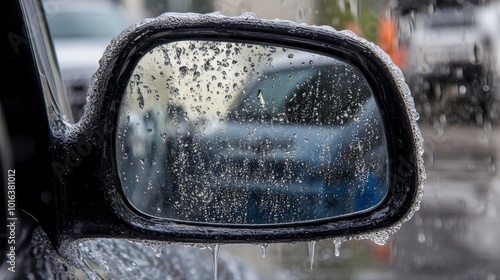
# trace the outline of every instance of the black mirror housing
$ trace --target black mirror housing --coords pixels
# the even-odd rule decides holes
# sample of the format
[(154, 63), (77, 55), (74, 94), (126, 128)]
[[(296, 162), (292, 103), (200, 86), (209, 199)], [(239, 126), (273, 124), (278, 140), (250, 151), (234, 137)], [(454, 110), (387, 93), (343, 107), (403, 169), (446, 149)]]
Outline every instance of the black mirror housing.
[[(155, 19), (148, 19), (126, 30), (110, 44), (101, 61), (90, 88), (84, 117), (77, 125), (65, 127), (56, 136), (54, 170), (57, 184), (58, 218), (58, 242), (84, 238), (109, 237), (195, 243), (258, 243), (291, 242), (329, 238), (367, 238), (381, 242), (389, 237), (418, 210), (425, 180), (425, 174), (422, 157), (423, 151), (423, 141), (416, 123), (417, 117), (412, 98), (400, 71), (378, 47), (348, 31), (336, 31), (329, 27), (310, 26), (277, 20), (262, 20), (248, 13), (238, 17), (226, 17), (219, 14), (165, 14)], [(373, 96), (381, 113), (387, 142), (388, 164), (388, 192), (383, 201), (368, 211), (351, 215), (285, 224), (217, 224), (182, 221), (153, 217), (135, 209), (126, 198), (119, 177), (115, 152), (117, 119), (123, 94), (134, 68), (143, 55), (159, 44), (184, 40), (205, 40), (239, 42), (253, 42), (303, 50), (337, 58), (359, 69), (372, 89)]]

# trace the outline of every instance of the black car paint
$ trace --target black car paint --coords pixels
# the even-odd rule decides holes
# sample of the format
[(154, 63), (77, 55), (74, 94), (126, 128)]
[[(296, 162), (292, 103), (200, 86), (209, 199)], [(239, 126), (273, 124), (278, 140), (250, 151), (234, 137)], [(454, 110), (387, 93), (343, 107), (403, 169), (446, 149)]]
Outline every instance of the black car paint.
[(1, 101), (13, 149), (13, 155), (14, 165), (17, 175), (16, 179), (17, 207), (29, 213), (35, 214), (39, 223), (44, 225), (47, 231), (53, 230), (55, 226), (55, 209), (54, 194), (51, 164), (52, 154), (51, 138), (49, 124), (42, 87), (34, 60), (34, 54), (29, 41), (26, 28), (28, 24), (23, 16), (20, 5), (17, 1), (2, 1), (2, 68), (6, 70), (2, 76), (4, 88), (1, 92)]

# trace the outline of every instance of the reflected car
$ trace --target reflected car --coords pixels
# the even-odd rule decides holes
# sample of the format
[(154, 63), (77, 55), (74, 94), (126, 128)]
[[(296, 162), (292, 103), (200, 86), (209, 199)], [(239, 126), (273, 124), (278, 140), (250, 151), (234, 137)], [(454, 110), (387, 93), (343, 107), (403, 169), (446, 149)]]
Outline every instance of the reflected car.
[[(286, 60), (281, 63), (277, 61), (274, 67), (256, 71), (266, 79), (251, 78), (250, 86), (232, 103), (225, 118), (214, 120), (201, 131), (197, 145), (204, 154), (204, 164), (191, 172), (195, 177), (207, 173), (203, 169), (214, 170), (209, 179), (202, 177), (218, 188), (214, 200), (229, 202), (233, 198), (226, 195), (229, 191), (234, 194), (250, 193), (253, 199), (245, 206), (255, 210), (246, 216), (246, 223), (280, 223), (339, 216), (366, 210), (376, 206), (385, 196), (386, 189), (379, 187), (385, 185), (387, 158), (385, 139), (376, 132), (383, 131), (382, 120), (370, 88), (357, 69), (338, 61), (321, 64), (307, 65), (311, 59), (298, 57), (297, 61), (307, 62), (291, 69)], [(272, 215), (274, 220), (267, 220), (263, 213), (276, 211), (269, 205), (262, 205), (264, 201), (281, 201), (288, 215)], [(234, 206), (234, 214), (241, 207)], [(351, 168), (353, 164), (357, 166), (356, 171)], [(351, 92), (348, 97), (343, 92)], [(348, 75), (356, 78), (347, 79)]]

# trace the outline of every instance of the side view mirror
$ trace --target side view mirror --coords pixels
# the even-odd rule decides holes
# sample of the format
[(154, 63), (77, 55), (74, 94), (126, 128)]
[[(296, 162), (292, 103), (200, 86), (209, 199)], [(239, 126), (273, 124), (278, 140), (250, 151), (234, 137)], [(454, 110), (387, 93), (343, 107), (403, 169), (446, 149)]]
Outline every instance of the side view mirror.
[(56, 159), (53, 164), (58, 183), (58, 225), (56, 243), (75, 239), (107, 236), (189, 243), (254, 243), (287, 242), (328, 238), (368, 238), (382, 243), (418, 209), (425, 179), (422, 157), (422, 143), (412, 99), (400, 71), (379, 48), (349, 32), (339, 32), (330, 28), (301, 25), (290, 22), (262, 20), (250, 15), (227, 17), (217, 14), (165, 14), (129, 28), (111, 43), (103, 57), (90, 89), (85, 115), (77, 125), (65, 127), (55, 140)]

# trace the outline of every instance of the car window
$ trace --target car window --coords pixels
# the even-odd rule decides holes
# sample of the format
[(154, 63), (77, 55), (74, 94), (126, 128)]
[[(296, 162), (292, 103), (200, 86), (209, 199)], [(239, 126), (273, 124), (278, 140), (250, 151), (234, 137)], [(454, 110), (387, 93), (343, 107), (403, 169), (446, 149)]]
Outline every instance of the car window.
[[(220, 250), (242, 260), (258, 274), (258, 279), (486, 279), (500, 279), (500, 131), (500, 79), (499, 75), (500, 55), (499, 6), (498, 1), (467, 0), (463, 1), (396, 0), (387, 1), (351, 0), (330, 1), (326, 0), (292, 1), (271, 0), (261, 1), (184, 1), (158, 1), (143, 1), (141, 8), (144, 17), (155, 16), (163, 12), (207, 12), (220, 11), (227, 15), (237, 16), (245, 12), (252, 12), (263, 18), (279, 18), (312, 24), (333, 26), (338, 29), (348, 29), (380, 46), (401, 69), (410, 88), (420, 117), (419, 122), (425, 141), (425, 164), (428, 175), (426, 189), (420, 211), (391, 238), (376, 243), (360, 240), (326, 240), (308, 243), (286, 244), (226, 245)], [(308, 79), (317, 79), (321, 76), (305, 71), (297, 71), (290, 78), (289, 73), (277, 72), (269, 73), (267, 79), (286, 80), (291, 79), (289, 96), (273, 97), (273, 85), (265, 83), (248, 91), (248, 97), (255, 97), (233, 105), (243, 119), (255, 119), (267, 114), (261, 108), (258, 97), (261, 89), (265, 104), (275, 104), (268, 109), (286, 114), (287, 106), (293, 106), (294, 86)], [(182, 131), (185, 108), (173, 106), (168, 113), (176, 118), (177, 127)], [(299, 119), (308, 124), (314, 121), (304, 116)], [(123, 1), (132, 10), (135, 6), (127, 1)], [(131, 123), (142, 118), (131, 116)], [(104, 262), (98, 266), (105, 269), (108, 264)], [(171, 250), (171, 245), (166, 245), (165, 253)], [(325, 109), (320, 114), (333, 114)], [(247, 113), (241, 113), (243, 107), (247, 108)], [(321, 77), (330, 75), (322, 71)], [(156, 124), (143, 122), (152, 127)]]

